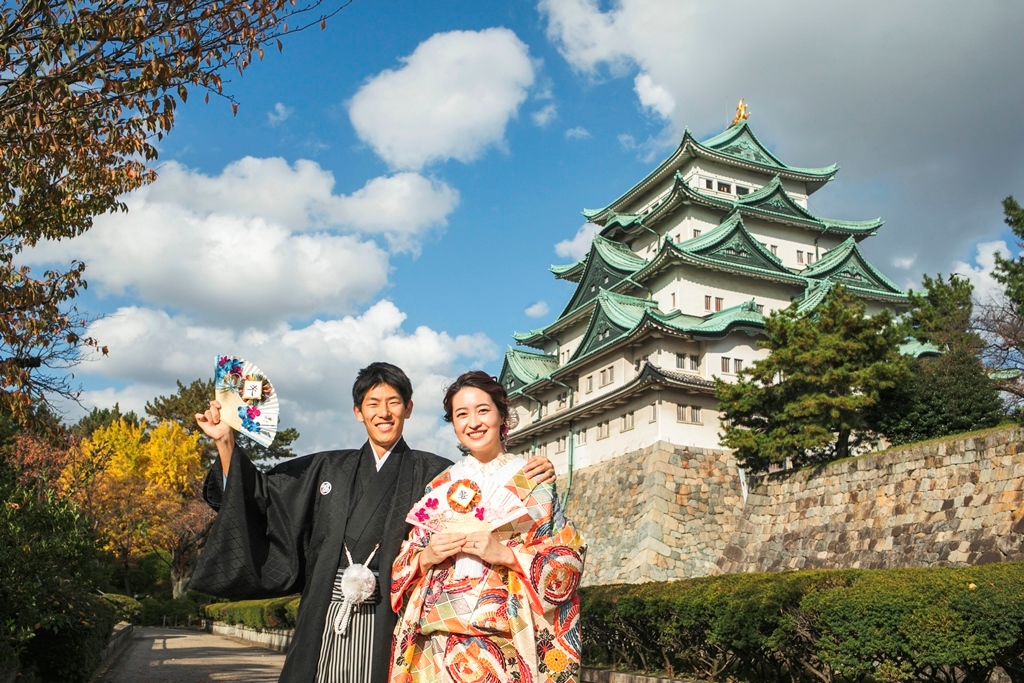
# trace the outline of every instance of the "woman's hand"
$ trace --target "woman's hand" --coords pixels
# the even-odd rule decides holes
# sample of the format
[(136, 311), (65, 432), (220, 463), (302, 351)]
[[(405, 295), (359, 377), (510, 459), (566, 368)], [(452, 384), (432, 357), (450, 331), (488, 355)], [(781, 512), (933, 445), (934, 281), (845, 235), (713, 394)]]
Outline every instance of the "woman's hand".
[(418, 560), (421, 571), (425, 572), (429, 568), (462, 551), (467, 538), (465, 534), (457, 533), (437, 533), (432, 535), (428, 544), (418, 555)]
[(479, 558), (479, 559), (492, 565), (500, 565), (512, 568), (516, 567), (517, 563), (514, 553), (503, 543), (497, 540), (490, 531), (478, 531), (467, 534), (461, 551)]
[(524, 467), (524, 473), (527, 477), (532, 479), (538, 484), (542, 484), (555, 481), (556, 478), (554, 466), (549, 459), (543, 456), (534, 456), (529, 459)]

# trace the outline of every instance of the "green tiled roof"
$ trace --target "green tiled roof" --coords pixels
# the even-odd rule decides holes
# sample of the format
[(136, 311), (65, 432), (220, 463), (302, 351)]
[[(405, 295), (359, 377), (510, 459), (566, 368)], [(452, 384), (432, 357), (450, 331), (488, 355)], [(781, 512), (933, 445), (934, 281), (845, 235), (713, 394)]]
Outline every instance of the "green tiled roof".
[(942, 353), (941, 348), (934, 344), (926, 342), (922, 342), (913, 338), (908, 338), (898, 346), (898, 352), (902, 355), (916, 358), (938, 356)]
[(583, 214), (588, 220), (605, 226), (610, 221), (624, 221), (623, 216), (635, 216), (635, 214), (619, 214), (621, 210), (654, 186), (666, 180), (682, 166), (686, 159), (698, 157), (712, 159), (728, 165), (738, 166), (770, 175), (777, 175), (807, 183), (809, 194), (833, 178), (840, 168), (834, 164), (826, 167), (814, 168), (790, 166), (782, 162), (761, 143), (744, 120), (720, 134), (701, 142), (697, 141), (688, 129), (684, 131), (683, 138), (675, 151), (642, 180), (603, 209), (584, 209)]
[(891, 297), (906, 298), (906, 292), (892, 282), (873, 266), (862, 254), (854, 238), (850, 237), (841, 244), (827, 252), (814, 263), (803, 270), (802, 276), (813, 279), (830, 279), (858, 292), (869, 292)]
[(610, 289), (647, 264), (647, 260), (633, 253), (626, 245), (597, 235), (594, 239), (584, 267), (576, 281), (578, 284), (575, 292), (560, 315), (559, 319), (584, 306), (596, 297), (599, 289)]
[(717, 135), (697, 144), (706, 149), (713, 150), (731, 158), (794, 174), (813, 177), (825, 181), (830, 180), (840, 169), (835, 163), (827, 167), (811, 168), (790, 166), (783, 163), (758, 140), (745, 119)]
[(738, 273), (787, 283), (801, 288), (805, 287), (805, 279), (784, 266), (779, 259), (767, 249), (746, 230), (740, 215), (737, 211), (711, 231), (694, 238), (678, 243), (666, 239), (657, 254), (644, 269), (637, 272), (633, 279), (643, 281), (650, 275), (656, 273), (672, 262), (684, 262), (701, 267), (715, 270)]
[(864, 221), (844, 221), (817, 217), (791, 199), (782, 187), (781, 181), (777, 175), (763, 187), (741, 198), (731, 200), (703, 192), (687, 183), (681, 175), (676, 173), (671, 191), (643, 217), (643, 221), (626, 227), (616, 223), (605, 226), (601, 232), (602, 236), (617, 241), (639, 233), (642, 226), (651, 228), (673, 213), (680, 205), (697, 204), (722, 211), (728, 214), (735, 212), (769, 221), (786, 223), (821, 232), (830, 232), (862, 238), (875, 234), (884, 222), (879, 219)]
[(549, 269), (557, 278), (577, 282), (582, 274), (586, 263), (586, 258), (571, 264), (552, 265)]
[(510, 393), (546, 377), (557, 368), (557, 360), (554, 356), (523, 351), (518, 349), (508, 348), (506, 352), (499, 380)]

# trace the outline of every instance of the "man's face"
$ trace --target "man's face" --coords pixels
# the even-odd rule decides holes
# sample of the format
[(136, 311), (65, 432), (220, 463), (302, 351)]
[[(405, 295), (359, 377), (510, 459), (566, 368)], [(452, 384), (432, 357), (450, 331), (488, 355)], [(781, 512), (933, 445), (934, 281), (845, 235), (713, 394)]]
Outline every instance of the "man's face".
[(370, 441), (379, 456), (391, 448), (402, 436), (405, 420), (411, 416), (414, 402), (404, 403), (400, 394), (395, 388), (387, 384), (380, 384), (369, 390), (364, 396), (361, 405), (352, 408), (358, 421), (364, 424)]

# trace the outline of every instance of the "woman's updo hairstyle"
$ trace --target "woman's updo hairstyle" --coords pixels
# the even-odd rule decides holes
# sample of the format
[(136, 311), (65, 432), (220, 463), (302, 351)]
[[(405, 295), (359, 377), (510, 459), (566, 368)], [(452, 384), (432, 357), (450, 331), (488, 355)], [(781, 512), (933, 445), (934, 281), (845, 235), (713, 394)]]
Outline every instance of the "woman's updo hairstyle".
[(482, 371), (476, 370), (466, 372), (459, 376), (447, 389), (443, 400), (444, 418), (446, 422), (452, 423), (452, 407), (454, 396), (461, 390), (468, 387), (475, 388), (485, 392), (490, 396), (502, 419), (503, 423), (508, 424), (509, 416), (509, 408), (507, 394), (503, 386), (493, 377)]

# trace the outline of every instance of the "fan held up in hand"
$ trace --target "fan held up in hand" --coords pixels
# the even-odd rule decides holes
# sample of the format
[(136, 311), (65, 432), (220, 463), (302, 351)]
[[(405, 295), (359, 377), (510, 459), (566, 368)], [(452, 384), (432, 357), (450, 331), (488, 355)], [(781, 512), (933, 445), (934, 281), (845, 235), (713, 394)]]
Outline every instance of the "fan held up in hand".
[(269, 380), (255, 364), (233, 356), (218, 356), (216, 360), (215, 377), (215, 398), (221, 405), (221, 420), (237, 431), (265, 447), (269, 447), (273, 440), (278, 426), (279, 402), (276, 392)]

